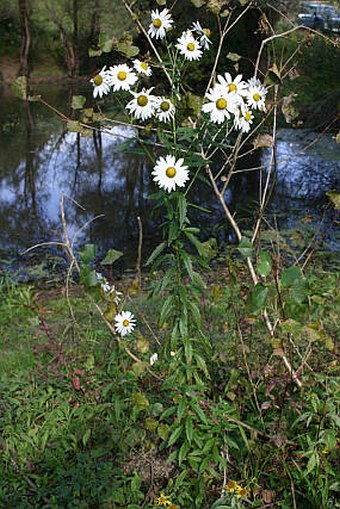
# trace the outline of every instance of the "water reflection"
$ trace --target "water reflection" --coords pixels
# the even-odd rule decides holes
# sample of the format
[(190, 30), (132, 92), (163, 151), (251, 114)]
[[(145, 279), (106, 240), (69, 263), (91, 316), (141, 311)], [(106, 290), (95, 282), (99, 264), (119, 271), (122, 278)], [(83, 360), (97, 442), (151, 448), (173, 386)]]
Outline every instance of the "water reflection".
[[(326, 195), (328, 190), (339, 190), (340, 164), (340, 145), (335, 142), (333, 133), (321, 134), (307, 130), (283, 129), (278, 132), (276, 150), (276, 166), (275, 187), (268, 213), (275, 217), (279, 229), (301, 229), (302, 224), (308, 225), (310, 230), (318, 229), (320, 221), (325, 221), (320, 231), (320, 235), (326, 230), (334, 217), (334, 211)], [(340, 246), (338, 233), (334, 227), (326, 238), (327, 243), (326, 247), (336, 251), (340, 251)], [(268, 168), (270, 157), (269, 152), (264, 152), (264, 166)]]
[[(149, 177), (151, 168), (143, 156), (121, 151), (121, 143), (137, 134), (130, 127), (116, 126), (106, 133), (95, 131), (88, 137), (83, 137), (78, 133), (67, 132), (63, 123), (40, 104), (22, 102), (13, 98), (5, 88), (0, 105), (1, 132), (0, 141), (0, 220), (1, 225), (0, 248), (2, 258), (14, 255), (39, 242), (58, 240), (62, 238), (60, 210), (61, 195), (65, 193), (65, 209), (70, 237), (76, 236), (76, 246), (90, 242), (97, 244), (102, 253), (111, 248), (122, 250), (125, 254), (124, 265), (130, 267), (135, 263), (138, 238), (137, 216), (141, 217), (144, 230), (144, 257), (160, 238), (160, 218), (150, 216), (151, 205), (147, 197), (155, 188)], [(277, 184), (270, 210), (278, 216), (280, 228), (295, 226), (296, 220), (312, 210), (315, 215), (315, 204), (325, 203), (325, 192), (337, 184), (339, 165), (339, 149), (330, 137), (322, 139), (327, 143), (314, 145), (308, 153), (300, 153), (303, 146), (314, 138), (316, 134), (285, 130), (279, 134)], [(237, 219), (250, 228), (253, 221), (253, 205), (258, 195), (258, 172), (246, 172), (233, 179), (227, 198), (232, 211), (237, 209)], [(200, 213), (195, 209), (190, 209), (206, 238), (212, 234), (223, 240), (230, 240), (232, 236), (223, 214), (210, 189), (204, 185), (190, 199), (198, 205), (208, 208), (210, 213)], [(65, 94), (70, 96), (69, 88), (61, 89), (47, 90), (47, 100), (57, 107), (65, 108)], [(256, 153), (254, 161), (246, 163), (258, 166), (259, 161)], [(264, 155), (264, 163), (268, 163), (268, 156)], [(92, 222), (95, 216), (104, 215)]]

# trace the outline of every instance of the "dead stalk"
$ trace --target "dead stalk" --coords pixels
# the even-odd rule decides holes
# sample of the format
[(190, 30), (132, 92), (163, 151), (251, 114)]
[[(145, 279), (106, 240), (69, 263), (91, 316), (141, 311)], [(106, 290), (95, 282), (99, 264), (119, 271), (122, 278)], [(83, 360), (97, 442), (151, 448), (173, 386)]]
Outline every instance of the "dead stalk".
[(142, 222), (140, 217), (138, 215), (137, 219), (138, 225), (138, 230), (139, 234), (138, 239), (138, 247), (136, 265), (136, 270), (138, 283), (139, 289), (141, 286), (141, 269), (142, 251), (143, 233)]

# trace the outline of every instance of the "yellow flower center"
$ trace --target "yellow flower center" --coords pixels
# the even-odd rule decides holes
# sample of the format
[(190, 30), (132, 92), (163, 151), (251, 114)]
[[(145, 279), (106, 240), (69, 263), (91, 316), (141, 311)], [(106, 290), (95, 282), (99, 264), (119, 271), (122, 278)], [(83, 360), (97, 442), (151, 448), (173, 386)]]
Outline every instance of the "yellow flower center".
[(98, 74), (99, 75), (96, 75), (93, 79), (93, 81), (96, 86), (100, 86), (103, 82), (103, 80), (102, 76)]
[(222, 110), (226, 108), (227, 106), (227, 102), (224, 98), (220, 98), (216, 101), (216, 105), (217, 109)]
[(248, 110), (247, 110), (244, 116), (244, 117), (246, 121), (250, 121), (251, 119), (251, 112)]
[(259, 93), (254, 93), (253, 96), (254, 101), (256, 102), (260, 101), (261, 97)]
[(130, 323), (129, 320), (125, 319), (122, 323), (124, 327), (128, 327)]
[(148, 103), (149, 102), (147, 96), (145, 95), (139, 95), (137, 99), (137, 104), (142, 107), (145, 107)]
[(157, 18), (153, 20), (153, 26), (158, 29), (162, 26), (162, 23), (161, 19)]
[(148, 70), (148, 64), (145, 62), (141, 62), (140, 65), (143, 70), (146, 71)]
[(174, 178), (176, 174), (176, 169), (173, 167), (168, 167), (166, 171), (166, 176), (169, 178)]
[(160, 105), (160, 109), (165, 112), (169, 110), (170, 109), (170, 105), (168, 101), (162, 101), (162, 103)]
[(209, 38), (211, 34), (211, 30), (208, 28), (203, 28), (203, 31), (205, 35)]
[(233, 83), (230, 83), (228, 87), (229, 92), (232, 92), (237, 90), (237, 86)]
[(118, 79), (121, 81), (127, 80), (126, 79), (127, 77), (127, 73), (124, 71), (119, 71), (117, 75)]
[(189, 42), (187, 45), (188, 52), (189, 51), (194, 51), (195, 49), (195, 44), (193, 42)]

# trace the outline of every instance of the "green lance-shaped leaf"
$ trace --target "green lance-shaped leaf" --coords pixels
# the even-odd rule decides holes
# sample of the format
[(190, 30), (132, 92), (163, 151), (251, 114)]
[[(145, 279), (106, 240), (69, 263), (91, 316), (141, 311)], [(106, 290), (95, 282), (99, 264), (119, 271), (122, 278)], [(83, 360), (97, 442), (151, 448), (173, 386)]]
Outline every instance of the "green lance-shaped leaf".
[(157, 246), (151, 254), (146, 263), (147, 266), (151, 265), (162, 252), (165, 248), (167, 244), (166, 242), (163, 242)]
[(159, 321), (161, 326), (163, 325), (171, 314), (175, 307), (176, 296), (174, 295), (169, 295), (165, 300), (163, 304), (161, 312)]
[(101, 261), (101, 265), (111, 265), (116, 261), (122, 256), (123, 256), (123, 253), (119, 251), (114, 249), (110, 249), (106, 254), (105, 258)]
[(205, 360), (199, 355), (198, 354), (194, 354), (195, 359), (199, 368), (203, 371), (206, 377), (210, 379), (210, 377)]
[(86, 447), (87, 444), (90, 438), (91, 434), (91, 430), (89, 427), (84, 434), (82, 438), (82, 442), (84, 447)]
[(190, 415), (186, 418), (185, 425), (185, 431), (187, 440), (190, 444), (192, 442), (193, 434), (193, 423), (192, 418)]
[(183, 430), (183, 425), (181, 425), (174, 429), (169, 438), (168, 442), (168, 446), (170, 446), (174, 444), (179, 438)]
[(191, 365), (193, 356), (193, 351), (191, 339), (187, 338), (184, 344), (185, 359), (187, 364), (187, 365)]
[(198, 252), (201, 257), (205, 258), (206, 250), (204, 246), (196, 236), (195, 233), (192, 233), (193, 228), (188, 228), (183, 231), (192, 244), (194, 245)]
[(182, 228), (187, 221), (187, 203), (184, 194), (180, 193), (178, 193), (178, 203), (179, 213), (180, 227)]
[(189, 450), (190, 448), (190, 446), (188, 442), (184, 442), (181, 447), (179, 451), (178, 460), (180, 466), (186, 458)]
[(188, 403), (187, 398), (184, 396), (182, 396), (178, 405), (177, 412), (177, 417), (178, 421), (181, 421), (187, 409)]
[(199, 306), (194, 302), (190, 301), (188, 301), (187, 305), (189, 313), (190, 313), (193, 319), (195, 324), (199, 327), (201, 323), (202, 319), (200, 312)]
[(187, 272), (191, 280), (192, 280), (194, 276), (193, 271), (192, 261), (189, 255), (184, 251), (183, 250), (180, 254)]

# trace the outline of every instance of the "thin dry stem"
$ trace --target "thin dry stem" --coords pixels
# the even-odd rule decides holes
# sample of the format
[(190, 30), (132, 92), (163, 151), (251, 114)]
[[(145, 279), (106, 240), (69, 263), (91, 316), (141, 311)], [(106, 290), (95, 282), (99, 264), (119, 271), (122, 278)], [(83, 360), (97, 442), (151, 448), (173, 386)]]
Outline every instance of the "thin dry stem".
[(61, 217), (63, 230), (65, 241), (65, 245), (69, 256), (74, 265), (78, 272), (80, 272), (80, 268), (78, 263), (74, 255), (68, 233), (66, 222), (64, 207), (64, 192), (62, 192), (62, 196), (60, 204), (61, 213)]
[[(239, 21), (245, 14), (252, 5), (252, 2), (250, 2), (246, 7), (234, 21), (233, 21), (229, 27), (228, 25), (231, 15), (229, 15), (222, 31), (219, 24), (220, 32), (220, 39), (216, 54), (215, 60), (209, 81), (205, 93), (208, 91), (215, 76), (216, 70), (219, 60), (222, 49), (224, 39), (228, 33)], [(218, 22), (220, 25), (220, 21), (218, 17)]]
[(131, 7), (126, 0), (122, 0), (123, 4), (143, 34), (147, 39), (149, 44), (153, 51), (163, 71), (171, 86), (172, 86), (172, 80), (163, 62), (163, 60), (159, 54), (151, 38), (138, 18), (138, 17), (134, 12)]
[(260, 49), (258, 53), (256, 62), (255, 67), (254, 76), (256, 77), (258, 72), (260, 61), (264, 48), (268, 42), (272, 41), (276, 39), (281, 38), (294, 32), (298, 30), (305, 30), (316, 35), (323, 38), (329, 42), (336, 47), (339, 47), (339, 43), (335, 40), (328, 37), (318, 31), (308, 27), (302, 26), (294, 26), (294, 27), (281, 33), (275, 34), (263, 40), (261, 43)]
[(259, 231), (262, 221), (263, 215), (267, 202), (267, 196), (270, 182), (271, 182), (273, 162), (275, 158), (276, 143), (277, 121), (277, 105), (276, 101), (279, 87), (275, 86), (274, 97), (273, 122), (273, 131), (272, 133), (273, 145), (271, 149), (270, 161), (267, 172), (265, 184), (263, 191), (260, 195), (260, 203), (259, 214), (254, 230), (252, 238), (252, 243), (254, 243), (258, 235)]
[(137, 276), (138, 282), (138, 286), (141, 287), (141, 280), (142, 282), (141, 273), (141, 269), (142, 251), (143, 233), (142, 222), (140, 216), (137, 217), (138, 226), (138, 230), (139, 234), (138, 239), (138, 248), (137, 252), (136, 269)]
[(139, 316), (152, 335), (159, 347), (162, 347), (161, 343), (158, 338), (157, 336), (151, 327), (149, 323), (146, 319), (144, 315), (140, 309), (137, 305), (131, 298), (128, 294), (127, 298), (133, 307), (134, 308), (135, 308)]

